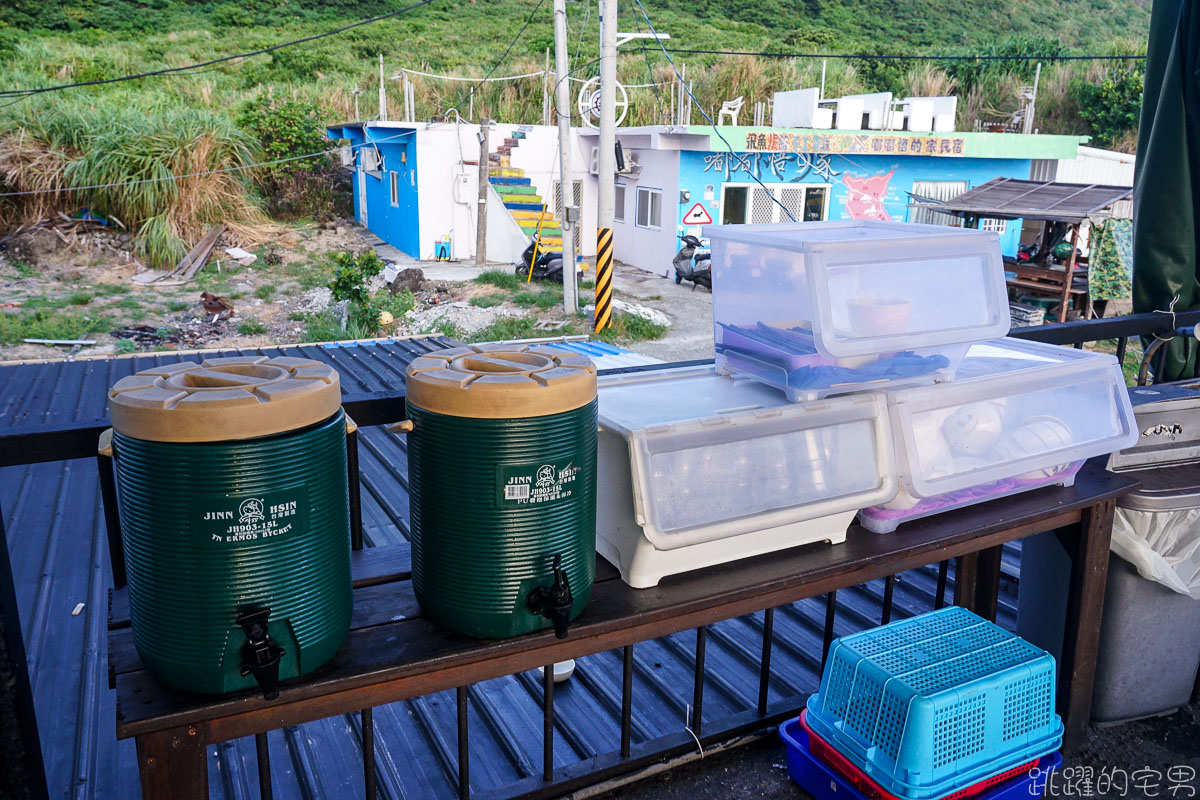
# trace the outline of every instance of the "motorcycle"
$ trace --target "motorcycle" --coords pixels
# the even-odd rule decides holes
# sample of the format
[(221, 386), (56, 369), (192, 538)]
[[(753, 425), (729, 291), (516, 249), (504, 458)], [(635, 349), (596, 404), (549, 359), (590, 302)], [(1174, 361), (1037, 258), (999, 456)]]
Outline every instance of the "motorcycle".
[(674, 257), (672, 262), (675, 272), (675, 281), (677, 285), (686, 280), (691, 281), (693, 292), (696, 286), (703, 286), (712, 292), (711, 267), (711, 253), (706, 251), (702, 252), (696, 252), (704, 246), (700, 239), (690, 234), (677, 237), (684, 243)]
[(1016, 259), (1018, 263), (1022, 263), (1035, 261), (1040, 254), (1040, 236), (1039, 240), (1032, 243), (1020, 243), (1018, 247)]
[[(560, 283), (563, 281), (563, 261), (561, 252), (539, 250), (536, 260), (534, 260), (534, 252), (537, 241), (536, 237), (531, 237), (529, 245), (523, 253), (519, 262), (514, 265), (514, 273), (521, 278), (526, 278), (531, 275), (533, 279), (542, 280), (553, 280)], [(531, 260), (533, 263), (531, 272)]]

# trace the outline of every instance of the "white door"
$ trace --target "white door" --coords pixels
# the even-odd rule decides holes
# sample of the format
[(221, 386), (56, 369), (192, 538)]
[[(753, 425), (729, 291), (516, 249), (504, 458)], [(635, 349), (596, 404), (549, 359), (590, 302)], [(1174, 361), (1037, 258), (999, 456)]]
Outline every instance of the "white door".
[(361, 224), (365, 227), (369, 227), (368, 222), (368, 211), (366, 185), (366, 173), (360, 166), (358, 169), (358, 190), (359, 198), (360, 220)]

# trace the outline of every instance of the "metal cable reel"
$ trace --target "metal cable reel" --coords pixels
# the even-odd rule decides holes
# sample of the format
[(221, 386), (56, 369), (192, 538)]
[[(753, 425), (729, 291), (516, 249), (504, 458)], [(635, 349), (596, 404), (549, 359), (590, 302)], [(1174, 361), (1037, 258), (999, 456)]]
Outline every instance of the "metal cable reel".
[[(577, 105), (580, 116), (584, 124), (588, 127), (596, 129), (600, 118), (601, 104), (600, 77), (596, 76), (585, 82), (578, 93)], [(615, 82), (616, 125), (620, 126), (625, 118), (628, 108), (628, 95), (625, 87), (619, 82)]]

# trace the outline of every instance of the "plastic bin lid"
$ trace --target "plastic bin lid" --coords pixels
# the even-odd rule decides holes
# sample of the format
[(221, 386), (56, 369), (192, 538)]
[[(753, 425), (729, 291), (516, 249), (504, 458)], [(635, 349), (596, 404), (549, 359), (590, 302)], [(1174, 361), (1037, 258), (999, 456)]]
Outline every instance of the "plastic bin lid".
[[(804, 267), (793, 272), (808, 283), (796, 290), (808, 293), (815, 348), (825, 358), (846, 358), (980, 341), (1007, 335), (1011, 321), (998, 235), (991, 231), (910, 223), (859, 220), (850, 221), (718, 226), (704, 228), (710, 239), (803, 254)], [(753, 294), (753, 288), (738, 287), (734, 294)], [(717, 280), (717, 294), (725, 291)]]
[(110, 415), (116, 432), (138, 439), (169, 442), (209, 442), (260, 437), (303, 428), (329, 418), (341, 407), (340, 377), (334, 368), (320, 361), (293, 357), (237, 356), (171, 363), (143, 370), (118, 381), (109, 392)]
[(622, 436), (629, 442), (635, 518), (648, 539), (658, 550), (668, 550), (851, 511), (892, 499), (897, 489), (885, 400), (879, 393), (862, 393), (807, 403), (791, 403), (779, 392), (752, 381), (720, 376), (711, 365), (600, 377), (598, 418), (602, 429)]
[(545, 416), (574, 410), (592, 402), (596, 395), (596, 368), (586, 356), (559, 349), (512, 343), (473, 345), (430, 353), (411, 362), (406, 370), (406, 399), (421, 409), (447, 415), (474, 418), (507, 419)]

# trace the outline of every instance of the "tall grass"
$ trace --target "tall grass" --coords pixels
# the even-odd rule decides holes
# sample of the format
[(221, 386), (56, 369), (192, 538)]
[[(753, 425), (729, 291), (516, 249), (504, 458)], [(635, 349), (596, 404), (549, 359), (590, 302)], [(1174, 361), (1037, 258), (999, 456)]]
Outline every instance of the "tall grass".
[(154, 267), (175, 264), (209, 225), (224, 221), (242, 240), (253, 240), (266, 219), (250, 198), (246, 173), (235, 171), (168, 180), (169, 176), (235, 169), (253, 164), (257, 155), (252, 140), (226, 116), (210, 111), (161, 103), (144, 109), (129, 104), (129, 96), (116, 92), (91, 105), (63, 99), (24, 106), (21, 113), (0, 121), (0, 184), (11, 191), (46, 192), (20, 197), (0, 208), (0, 225), (8, 226), (43, 219), (58, 211), (73, 212), (82, 206), (115, 217), (137, 232), (140, 250)]

